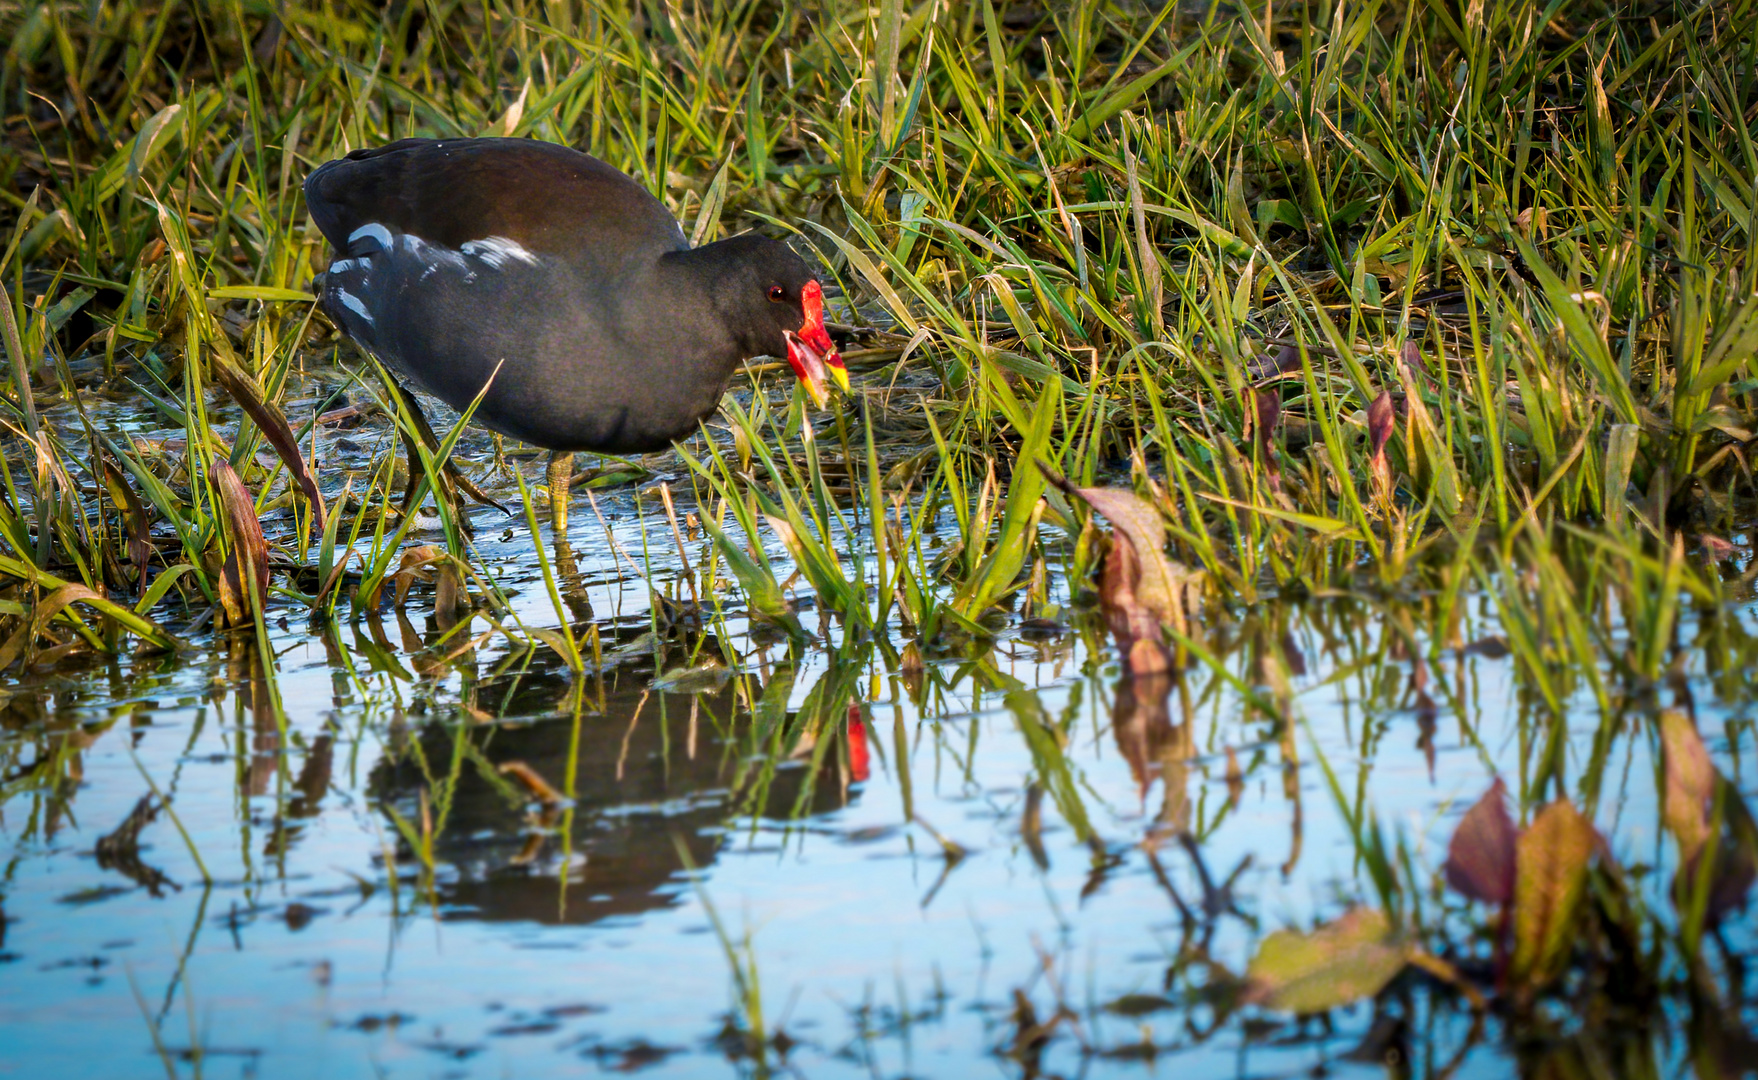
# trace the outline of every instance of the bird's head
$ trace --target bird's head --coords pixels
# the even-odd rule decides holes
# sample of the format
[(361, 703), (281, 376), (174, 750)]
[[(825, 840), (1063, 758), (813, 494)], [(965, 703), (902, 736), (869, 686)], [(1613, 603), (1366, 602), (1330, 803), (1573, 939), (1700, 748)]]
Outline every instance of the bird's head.
[(784, 356), (813, 401), (822, 408), (828, 399), (827, 379), (846, 393), (849, 388), (848, 371), (828, 332), (824, 321), (823, 288), (802, 259), (784, 244), (762, 236), (747, 234), (708, 247), (728, 249), (726, 255), (738, 267), (721, 291), (722, 303), (731, 303), (737, 310), (750, 338), (748, 347), (761, 354)]

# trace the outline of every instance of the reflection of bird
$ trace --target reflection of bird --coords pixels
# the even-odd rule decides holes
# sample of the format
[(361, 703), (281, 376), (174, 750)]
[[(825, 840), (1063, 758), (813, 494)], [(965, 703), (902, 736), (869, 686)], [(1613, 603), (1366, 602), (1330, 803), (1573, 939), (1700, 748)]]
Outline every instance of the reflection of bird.
[(337, 251), (321, 286), (323, 307), (346, 334), (405, 379), (461, 411), (483, 395), (474, 417), (489, 428), (553, 451), (549, 480), (558, 524), (566, 524), (566, 486), (574, 451), (649, 452), (687, 435), (715, 408), (737, 364), (754, 355), (784, 355), (814, 398), (822, 403), (827, 375), (846, 388), (847, 372), (824, 327), (821, 288), (801, 259), (780, 242), (747, 234), (692, 249), (671, 213), (634, 180), (598, 159), (559, 145), (520, 139), (405, 140), (329, 162), (312, 173), (303, 187), (312, 217)]
[[(771, 775), (744, 752), (730, 752), (722, 741), (750, 738), (731, 682), (714, 692), (683, 694), (650, 689), (646, 678), (625, 670), (579, 724), (554, 712), (571, 694), (566, 671), (529, 670), (518, 677), (478, 682), (475, 697), (486, 712), (507, 719), (547, 717), (523, 724), (482, 725), (466, 733), (489, 768), (462, 767), (443, 829), (435, 840), (435, 858), (453, 869), (438, 882), (441, 907), (469, 918), (581, 924), (668, 907), (678, 899), (674, 886), (686, 867), (677, 845), (681, 841), (692, 865), (705, 868), (719, 852), (719, 825), (738, 814), (788, 818), (831, 812), (846, 805), (851, 791), (841, 782), (839, 756), (829, 752), (817, 771), (777, 755)], [(370, 785), (375, 795), (406, 815), (419, 814), (420, 791), (429, 783), (420, 763), (449, 762), (457, 752), (455, 727), (434, 723), (419, 731), (419, 750), (388, 758), (374, 769)], [(573, 775), (572, 824), (564, 840), (553, 812), (528, 818), (507, 795), (525, 793), (484, 777), (515, 761), (555, 787)]]

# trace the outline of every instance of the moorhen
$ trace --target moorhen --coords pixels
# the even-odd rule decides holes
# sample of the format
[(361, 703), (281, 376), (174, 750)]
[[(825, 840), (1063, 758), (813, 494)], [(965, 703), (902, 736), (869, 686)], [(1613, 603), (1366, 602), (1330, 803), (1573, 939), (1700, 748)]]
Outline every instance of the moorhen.
[(495, 431), (553, 451), (548, 478), (558, 536), (565, 530), (573, 452), (638, 453), (661, 449), (692, 432), (714, 410), (740, 361), (759, 355), (783, 355), (820, 407), (827, 375), (847, 390), (847, 371), (823, 324), (822, 288), (800, 257), (776, 240), (748, 233), (693, 249), (665, 206), (631, 178), (601, 160), (567, 147), (523, 138), (408, 139), (354, 152), (316, 168), (303, 185), (311, 216), (337, 253), (321, 283), (321, 306), (347, 335), (410, 384), (461, 410), (484, 394), (473, 417)]

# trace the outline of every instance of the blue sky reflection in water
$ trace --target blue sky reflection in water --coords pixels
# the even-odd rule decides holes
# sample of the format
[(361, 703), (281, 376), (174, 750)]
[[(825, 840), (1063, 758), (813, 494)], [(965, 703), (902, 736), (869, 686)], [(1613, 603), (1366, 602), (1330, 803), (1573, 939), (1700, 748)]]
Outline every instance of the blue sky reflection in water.
[[(1225, 620), (1228, 668), (1255, 682), (1267, 662), (1290, 677), (1296, 722), (1282, 733), (1199, 664), (1171, 689), (1162, 712), (1119, 687), (1114, 658), (1092, 629), (1037, 638), (1011, 629), (988, 651), (931, 660), (916, 689), (869, 644), (812, 649), (790, 667), (787, 647), (727, 624), (743, 666), (733, 680), (699, 670), (656, 690), (644, 586), (607, 559), (598, 523), (583, 514), (574, 542), (614, 668), (585, 682), (577, 727), (567, 674), (546, 654), (495, 676), (505, 654), (486, 650), (444, 666), (419, 655), (422, 619), (342, 625), (328, 641), (294, 624), (273, 633), (288, 724), (285, 755), (246, 643), (221, 640), (199, 655), (53, 673), (9, 693), (4, 731), (10, 768), (22, 775), (39, 752), (67, 754), (61, 787), (8, 790), (3, 815), (0, 1075), (120, 1077), (194, 1073), (220, 1077), (524, 1076), (643, 1069), (654, 1075), (717, 1076), (789, 1067), (806, 1076), (1126, 1075), (1387, 1075), (1386, 1056), (1413, 1057), (1417, 1075), (1505, 1076), (1516, 1066), (1495, 1019), (1474, 1036), (1464, 1003), (1415, 975), (1324, 1024), (1223, 1007), (1224, 970), (1239, 974), (1263, 933), (1337, 914), (1371, 892), (1318, 759), (1325, 756), (1345, 793), (1407, 843), (1420, 881), (1433, 881), (1458, 818), (1499, 773), (1515, 788), (1534, 730), (1486, 600), (1470, 600), (1458, 647), (1428, 665), (1413, 661), (1391, 612), (1363, 598), (1263, 608)], [(1605, 766), (1595, 820), (1622, 864), (1670, 880), (1669, 850), (1657, 834), (1650, 739), (1620, 738)], [(1662, 694), (1690, 694), (1717, 765), (1751, 797), (1751, 728), (1742, 710), (1723, 711), (1706, 675), (1689, 671)], [(499, 541), (484, 527), (483, 554), (540, 626), (548, 605), (523, 530)], [(719, 916), (738, 964), (755, 964), (768, 1044), (752, 1058), (729, 960), (702, 897)], [(174, 800), (141, 829), (137, 859), (96, 853), (148, 792), (148, 778)], [(573, 810), (544, 812), (497, 767), (516, 759), (563, 788), (573, 759)], [(790, 716), (842, 717), (853, 701), (867, 724), (854, 746), (830, 719), (821, 740), (784, 745)], [(1564, 752), (1572, 791), (1601, 720), (1584, 692)], [(391, 811), (418, 833), (433, 822), (437, 912)], [(1678, 1073), (1686, 1041), (1661, 1024), (1650, 1043), (1664, 1074)], [(625, 507), (613, 526), (626, 550), (641, 551), (640, 521)], [(1750, 956), (1751, 921), (1742, 915), (1726, 927), (1734, 951)], [(1022, 1001), (1046, 1037), (1034, 1049), (1022, 1035)], [(424, 770), (456, 797), (424, 800)], [(206, 887), (178, 823), (213, 879)], [(666, 670), (694, 662), (674, 646)]]

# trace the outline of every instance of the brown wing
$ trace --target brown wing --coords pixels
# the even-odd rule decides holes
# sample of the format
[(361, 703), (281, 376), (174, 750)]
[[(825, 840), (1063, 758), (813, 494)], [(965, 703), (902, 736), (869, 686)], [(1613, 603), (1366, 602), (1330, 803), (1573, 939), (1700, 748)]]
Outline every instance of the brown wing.
[(634, 256), (659, 254), (689, 247), (682, 230), (665, 206), (629, 177), (599, 159), (569, 148), (530, 139), (406, 139), (382, 147), (359, 150), (316, 169), (303, 186), (313, 219), (338, 252), (348, 252), (351, 236), (373, 223), (450, 249), (491, 236), (510, 238), (532, 252), (603, 265), (617, 265)]

